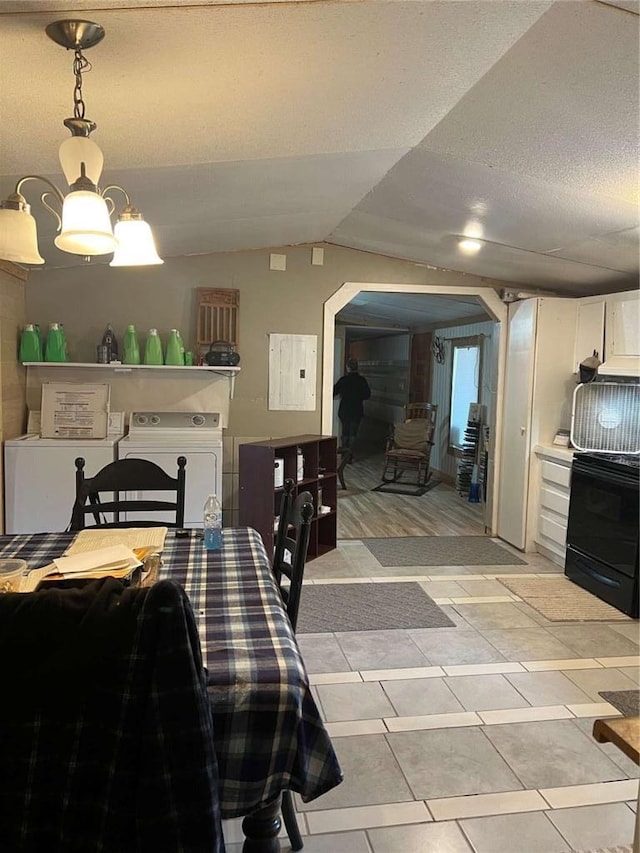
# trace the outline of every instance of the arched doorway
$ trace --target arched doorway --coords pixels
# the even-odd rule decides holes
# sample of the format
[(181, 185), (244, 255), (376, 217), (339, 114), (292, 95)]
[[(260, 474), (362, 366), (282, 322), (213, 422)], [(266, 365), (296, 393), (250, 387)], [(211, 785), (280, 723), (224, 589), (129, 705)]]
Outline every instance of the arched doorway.
[(495, 291), (490, 288), (475, 287), (386, 283), (356, 282), (346, 282), (325, 302), (324, 311), (323, 336), (322, 396), (321, 428), (324, 434), (331, 434), (333, 427), (333, 402), (335, 318), (337, 313), (361, 291), (439, 295), (475, 296), (486, 311), (501, 327), (496, 384), (495, 427), (491, 443), (489, 470), (493, 493), (490, 524), (492, 536), (497, 529), (498, 491), (502, 440), (502, 407), (506, 343), (507, 306), (502, 302)]

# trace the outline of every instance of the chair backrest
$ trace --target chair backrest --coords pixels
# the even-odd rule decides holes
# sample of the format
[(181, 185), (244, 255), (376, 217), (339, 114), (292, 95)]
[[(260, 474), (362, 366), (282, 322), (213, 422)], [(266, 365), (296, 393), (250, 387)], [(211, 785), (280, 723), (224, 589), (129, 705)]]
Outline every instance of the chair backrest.
[[(311, 530), (311, 521), (314, 511), (312, 494), (306, 491), (300, 493), (293, 502), (287, 525), (287, 535), (283, 537), (282, 555), (277, 567), (274, 563), (274, 573), (279, 579), (280, 590), (287, 609), (287, 613), (292, 626), (295, 632), (296, 626), (305, 566)], [(295, 529), (295, 538), (288, 535), (288, 531), (291, 526)], [(285, 586), (283, 582), (283, 577), (288, 579), (289, 585)]]
[(281, 573), (280, 566), (284, 558), (285, 541), (287, 537), (290, 516), (293, 500), (294, 480), (289, 478), (284, 481), (279, 513), (278, 527), (274, 545), (273, 563), (272, 564), (274, 575), (279, 585), (281, 581)]
[[(185, 472), (186, 458), (180, 455), (177, 459), (177, 477), (172, 477), (159, 466), (149, 460), (133, 458), (118, 460), (105, 466), (93, 478), (85, 479), (84, 472), (85, 459), (81, 457), (76, 458), (76, 497), (72, 513), (71, 530), (81, 530), (85, 528), (86, 515), (94, 516), (95, 526), (106, 528), (145, 527), (154, 526), (182, 527), (184, 523), (185, 489), (186, 477)], [(152, 500), (147, 497), (132, 500), (126, 492), (169, 492), (175, 495), (174, 500), (167, 500), (165, 493), (160, 500)], [(161, 513), (172, 513), (174, 520), (139, 518), (140, 513), (147, 514)], [(136, 518), (121, 518), (121, 514), (134, 514)], [(113, 515), (113, 521), (105, 521), (104, 514)], [(107, 493), (107, 499), (103, 500), (99, 495)]]
[(428, 421), (433, 428), (435, 428), (438, 404), (423, 402), (414, 402), (405, 405), (405, 420), (419, 419)]

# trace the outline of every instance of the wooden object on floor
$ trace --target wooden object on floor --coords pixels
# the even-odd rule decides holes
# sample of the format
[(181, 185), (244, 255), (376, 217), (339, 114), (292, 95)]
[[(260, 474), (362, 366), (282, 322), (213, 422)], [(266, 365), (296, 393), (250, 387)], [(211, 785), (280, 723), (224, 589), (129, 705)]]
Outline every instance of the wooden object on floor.
[[(637, 765), (640, 766), (640, 717), (623, 717), (619, 718), (597, 719), (593, 727), (593, 738), (600, 743), (610, 742), (614, 744)], [(639, 789), (635, 819), (633, 846), (633, 853), (640, 853), (640, 791)]]
[(593, 736), (597, 742), (602, 743), (609, 742), (613, 743), (636, 764), (640, 766), (640, 717), (619, 717), (621, 718), (597, 719), (594, 724)]
[[(274, 485), (276, 459), (283, 460), (283, 481), (289, 477), (295, 481), (294, 498), (301, 491), (311, 492), (316, 512), (312, 519), (307, 561), (336, 548), (337, 526), (337, 440), (335, 436), (300, 435), (243, 444), (239, 448), (239, 525), (252, 527), (259, 532), (269, 556), (273, 554), (275, 538), (274, 521), (279, 512), (282, 488)], [(301, 480), (297, 479), (298, 447), (303, 455), (303, 476)], [(327, 512), (322, 512), (322, 506), (330, 507)]]
[(347, 464), (353, 461), (353, 454), (350, 448), (338, 448), (337, 453), (342, 458), (337, 468), (337, 475), (340, 485), (343, 490), (347, 490), (344, 477), (344, 470)]

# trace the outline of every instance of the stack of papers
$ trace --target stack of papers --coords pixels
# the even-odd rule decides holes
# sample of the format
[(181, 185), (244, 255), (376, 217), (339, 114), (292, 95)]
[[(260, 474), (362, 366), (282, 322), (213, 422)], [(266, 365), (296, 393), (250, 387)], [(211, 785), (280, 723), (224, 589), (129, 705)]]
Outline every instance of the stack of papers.
[(65, 552), (66, 556), (96, 551), (114, 545), (125, 545), (131, 549), (149, 547), (158, 552), (162, 551), (168, 531), (168, 527), (160, 526), (159, 527), (137, 528), (117, 528), (113, 529), (89, 528), (79, 532), (72, 543)]
[[(20, 587), (21, 592), (33, 592), (43, 580), (56, 580), (72, 578), (97, 578), (108, 576), (124, 579), (129, 577), (136, 568), (140, 567), (150, 554), (161, 554), (169, 528), (160, 526), (147, 528), (115, 528), (111, 529), (89, 528), (79, 532), (63, 556), (44, 567), (32, 570), (23, 578)], [(150, 575), (143, 572), (142, 579)]]
[(120, 544), (70, 556), (65, 556), (52, 560), (57, 572), (66, 578), (79, 575), (110, 574), (136, 568), (141, 565), (141, 562), (133, 551), (124, 545)]
[(139, 554), (134, 553), (131, 549), (123, 545), (116, 545), (72, 556), (64, 556), (56, 559), (47, 566), (30, 571), (22, 581), (20, 592), (33, 592), (44, 579), (55, 580), (74, 578), (97, 578), (108, 576), (119, 578), (126, 578), (137, 568), (142, 565), (141, 557), (146, 556), (147, 549), (139, 549)]

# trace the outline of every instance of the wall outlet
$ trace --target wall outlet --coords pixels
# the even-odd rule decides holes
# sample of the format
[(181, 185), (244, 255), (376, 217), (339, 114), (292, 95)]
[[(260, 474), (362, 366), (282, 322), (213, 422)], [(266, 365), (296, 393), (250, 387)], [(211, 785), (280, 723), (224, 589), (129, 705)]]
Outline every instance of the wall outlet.
[(270, 270), (286, 271), (286, 254), (270, 253)]

